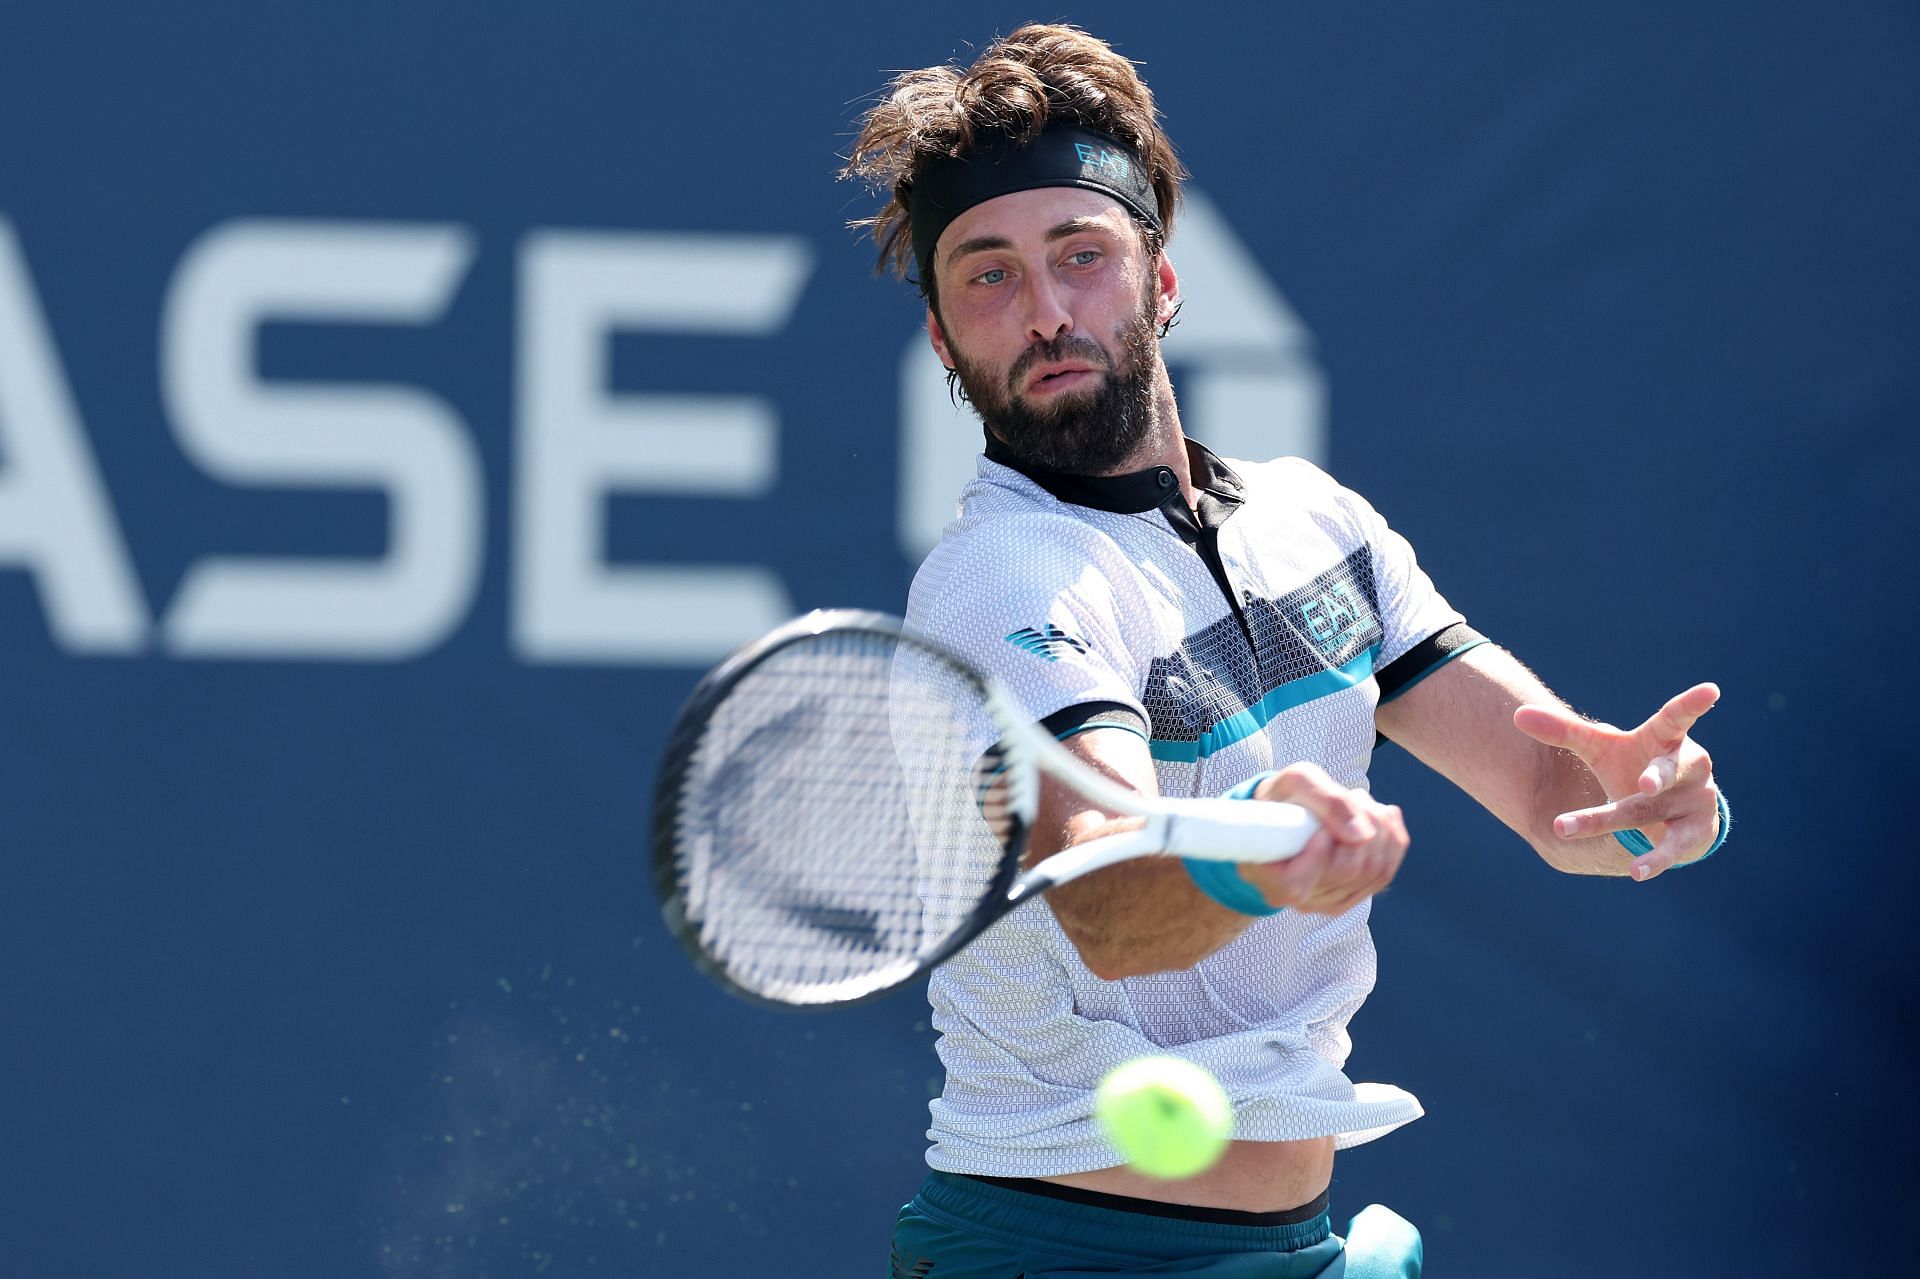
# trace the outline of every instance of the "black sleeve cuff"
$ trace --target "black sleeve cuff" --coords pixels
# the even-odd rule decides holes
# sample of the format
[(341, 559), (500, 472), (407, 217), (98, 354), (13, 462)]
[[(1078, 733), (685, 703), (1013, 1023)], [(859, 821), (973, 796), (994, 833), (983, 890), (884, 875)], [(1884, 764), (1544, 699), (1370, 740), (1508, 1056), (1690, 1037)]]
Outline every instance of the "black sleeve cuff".
[(1123, 703), (1108, 701), (1091, 701), (1070, 706), (1040, 720), (1041, 726), (1056, 739), (1064, 739), (1082, 731), (1100, 727), (1119, 727), (1135, 733), (1145, 739), (1149, 738), (1147, 724), (1138, 710)]
[(1388, 666), (1374, 672), (1379, 691), (1379, 701), (1383, 704), (1400, 695), (1462, 653), (1487, 641), (1485, 637), (1462, 622), (1448, 626), (1416, 644)]

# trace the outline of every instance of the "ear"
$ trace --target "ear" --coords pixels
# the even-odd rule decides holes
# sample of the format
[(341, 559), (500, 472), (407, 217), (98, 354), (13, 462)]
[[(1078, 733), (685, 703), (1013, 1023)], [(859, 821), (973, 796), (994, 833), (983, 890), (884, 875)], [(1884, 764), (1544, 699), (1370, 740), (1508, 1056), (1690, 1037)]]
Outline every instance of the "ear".
[(955, 367), (942, 326), (933, 307), (929, 304), (926, 323), (930, 344), (943, 365), (950, 371)]
[(1178, 276), (1170, 259), (1163, 249), (1157, 260), (1157, 271), (1159, 287), (1159, 298), (1156, 310), (1155, 322), (1157, 326), (1166, 324), (1178, 309), (1182, 301)]

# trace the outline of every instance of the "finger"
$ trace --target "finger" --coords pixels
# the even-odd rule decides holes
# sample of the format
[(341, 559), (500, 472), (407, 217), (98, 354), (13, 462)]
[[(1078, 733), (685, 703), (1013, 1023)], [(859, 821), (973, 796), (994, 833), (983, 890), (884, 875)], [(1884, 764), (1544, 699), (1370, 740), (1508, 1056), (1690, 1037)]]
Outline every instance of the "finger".
[(1654, 848), (1637, 860), (1630, 871), (1638, 881), (1651, 878), (1677, 865), (1699, 858), (1712, 844), (1719, 831), (1720, 816), (1716, 789), (1710, 786), (1690, 795), (1685, 808), (1667, 812), (1665, 828)]
[(1516, 709), (1513, 716), (1514, 727), (1533, 739), (1547, 746), (1571, 751), (1583, 759), (1588, 759), (1610, 740), (1609, 735), (1619, 731), (1611, 726), (1589, 721), (1566, 707), (1546, 704), (1527, 704)]
[(1638, 790), (1645, 795), (1656, 795), (1668, 789), (1678, 777), (1679, 767), (1677, 758), (1672, 755), (1661, 755), (1651, 760), (1638, 778)]
[(1309, 913), (1337, 915), (1365, 896), (1368, 888), (1381, 878), (1376, 868), (1368, 868), (1359, 874), (1328, 874), (1310, 891), (1300, 896), (1295, 904), (1295, 909)]
[(1408, 842), (1403, 813), (1396, 805), (1376, 806), (1374, 817), (1380, 829), (1380, 836), (1364, 846), (1341, 848), (1329, 859), (1326, 872), (1311, 892), (1300, 901), (1298, 909), (1329, 915), (1341, 914), (1385, 888), (1391, 881), (1403, 861)]
[(1554, 820), (1554, 834), (1563, 839), (1574, 839), (1679, 822), (1694, 830), (1709, 829), (1717, 818), (1716, 792), (1712, 786), (1691, 785), (1655, 795), (1635, 794), (1610, 803), (1560, 814)]
[(1385, 890), (1392, 881), (1391, 873), (1379, 873), (1369, 878), (1339, 894), (1323, 895), (1297, 908), (1304, 911), (1332, 916), (1343, 914), (1355, 906)]
[(1331, 835), (1324, 832), (1315, 838), (1325, 841), (1317, 847), (1310, 848), (1311, 855), (1305, 854), (1284, 862), (1265, 864), (1265, 882), (1271, 889), (1277, 902), (1295, 905), (1314, 896), (1328, 876), (1329, 863), (1338, 851), (1338, 844)]
[(1559, 838), (1571, 840), (1637, 828), (1667, 819), (1669, 805), (1663, 802), (1664, 796), (1637, 794), (1608, 804), (1562, 813), (1554, 819), (1554, 832)]
[(1306, 809), (1341, 843), (1365, 842), (1375, 837), (1377, 829), (1368, 809), (1367, 798), (1363, 793), (1341, 785), (1323, 770), (1311, 764), (1294, 764), (1262, 785), (1257, 792), (1261, 799), (1291, 802)]
[(1645, 882), (1670, 869), (1673, 859), (1669, 856), (1652, 853), (1648, 853), (1636, 861), (1630, 869), (1630, 876), (1637, 882)]
[(1403, 811), (1398, 805), (1387, 805), (1377, 808), (1376, 819), (1381, 835), (1373, 844), (1368, 859), (1368, 869), (1357, 890), (1342, 907), (1343, 910), (1359, 899), (1372, 896), (1385, 888), (1395, 876), (1403, 863), (1410, 844)]
[(1339, 846), (1330, 831), (1322, 828), (1313, 833), (1297, 855), (1287, 860), (1243, 864), (1239, 867), (1241, 875), (1256, 887), (1272, 906), (1283, 908), (1296, 906), (1298, 902), (1315, 891), (1329, 861)]
[(1669, 822), (1666, 830), (1654, 848), (1636, 860), (1630, 871), (1633, 878), (1640, 882), (1656, 877), (1680, 863), (1698, 856), (1711, 843), (1712, 829), (1710, 825), (1684, 819)]
[(1701, 683), (1671, 698), (1640, 727), (1639, 733), (1650, 738), (1667, 751), (1675, 750), (1698, 720), (1716, 705), (1721, 692), (1714, 683)]
[(1370, 897), (1375, 890), (1370, 887), (1366, 890), (1331, 899), (1321, 898), (1298, 905), (1294, 909), (1302, 913), (1316, 914), (1331, 917), (1342, 915)]
[(1377, 841), (1355, 844), (1345, 843), (1328, 834), (1327, 842), (1312, 861), (1302, 864), (1301, 857), (1285, 863), (1271, 864), (1273, 888), (1294, 908), (1319, 912), (1329, 902), (1350, 892), (1355, 885), (1377, 877), (1380, 869)]

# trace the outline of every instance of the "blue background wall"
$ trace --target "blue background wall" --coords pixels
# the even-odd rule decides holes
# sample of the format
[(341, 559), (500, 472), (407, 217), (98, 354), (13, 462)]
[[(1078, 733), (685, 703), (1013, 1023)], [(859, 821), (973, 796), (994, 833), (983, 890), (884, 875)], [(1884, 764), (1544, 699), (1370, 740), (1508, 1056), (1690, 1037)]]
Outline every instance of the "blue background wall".
[[(763, 565), (794, 606), (900, 607), (913, 561), (898, 541), (903, 359), (919, 316), (842, 224), (871, 203), (831, 175), (862, 101), (890, 69), (938, 62), (1032, 15), (1010, 8), (825, 8), (803, 17), (723, 4), (543, 6), (479, 17), (470, 6), (9, 7), (0, 17), (0, 226), (22, 268), (0, 279), (0, 516), (24, 510), (28, 454), (56, 437), (91, 455), (136, 614), (118, 641), (88, 644), (50, 624), (47, 565), (76, 535), (0, 537), (0, 1222), (5, 1271), (22, 1275), (878, 1274), (892, 1212), (917, 1182), (935, 1060), (917, 993), (835, 1017), (780, 1017), (728, 1001), (691, 972), (659, 924), (644, 870), (650, 777), (665, 727), (705, 660), (553, 658), (518, 640), (529, 252), (555, 231), (728, 233), (784, 242), (805, 266), (790, 312), (755, 336), (644, 326), (608, 339), (610, 393), (756, 396), (777, 413), (771, 471), (755, 493), (680, 492), (706, 460), (673, 457), (675, 478), (607, 501), (606, 559), (620, 565)], [(1388, 749), (1374, 786), (1408, 808), (1415, 848), (1376, 916), (1382, 986), (1355, 1023), (1354, 1075), (1408, 1085), (1429, 1117), (1340, 1162), (1336, 1209), (1385, 1200), (1424, 1228), (1437, 1273), (1562, 1276), (1867, 1273), (1894, 1257), (1916, 1125), (1904, 1099), (1917, 967), (1903, 924), (1916, 879), (1899, 802), (1916, 765), (1899, 672), (1914, 624), (1916, 92), (1920, 19), (1906, 3), (1742, 6), (1084, 6), (1069, 13), (1142, 61), (1196, 180), (1306, 330), (1326, 395), (1324, 460), (1408, 533), (1451, 600), (1590, 714), (1627, 721), (1701, 677), (1726, 689), (1702, 733), (1743, 821), (1713, 866), (1643, 886), (1556, 877), (1472, 804)], [(409, 323), (267, 321), (258, 332), (263, 383), (400, 384), (437, 397), (479, 465), (475, 589), (431, 640), (399, 658), (189, 655), (168, 628), (191, 572), (210, 556), (378, 559), (389, 551), (389, 501), (371, 484), (226, 483), (199, 465), (162, 390), (169, 307), (192, 249), (231, 221), (439, 229), (470, 256), (432, 317)], [(43, 413), (49, 368), (72, 390), (73, 414)]]

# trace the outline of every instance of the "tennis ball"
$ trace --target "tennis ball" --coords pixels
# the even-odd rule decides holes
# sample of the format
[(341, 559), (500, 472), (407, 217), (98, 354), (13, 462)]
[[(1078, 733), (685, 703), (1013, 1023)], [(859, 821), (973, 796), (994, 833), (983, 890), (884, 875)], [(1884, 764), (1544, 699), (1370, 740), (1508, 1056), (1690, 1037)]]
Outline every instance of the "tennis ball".
[(1155, 1056), (1136, 1059), (1111, 1071), (1102, 1082), (1095, 1097), (1095, 1116), (1108, 1139), (1135, 1170), (1164, 1180), (1194, 1176), (1211, 1166), (1226, 1148), (1233, 1128), (1232, 1107), (1223, 1089), (1205, 1068), (1179, 1057)]

